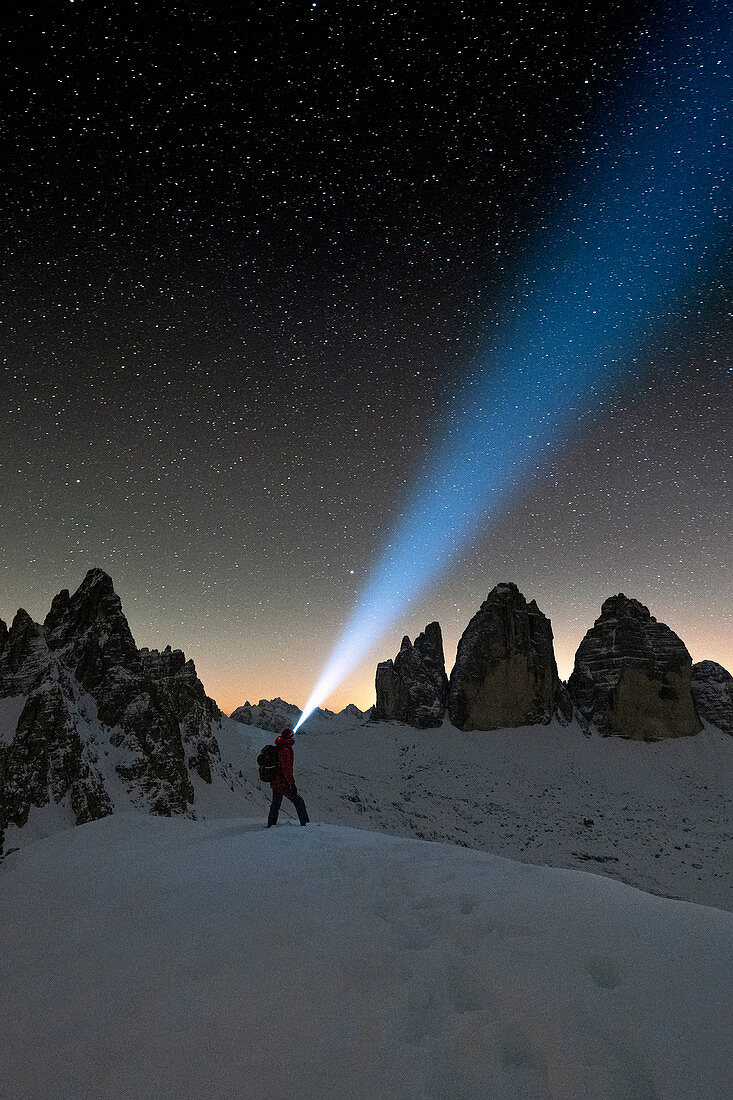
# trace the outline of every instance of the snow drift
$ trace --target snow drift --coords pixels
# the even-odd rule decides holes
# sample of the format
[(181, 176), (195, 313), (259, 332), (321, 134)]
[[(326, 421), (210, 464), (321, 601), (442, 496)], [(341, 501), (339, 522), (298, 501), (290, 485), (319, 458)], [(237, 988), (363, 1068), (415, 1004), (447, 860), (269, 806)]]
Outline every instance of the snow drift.
[(0, 936), (5, 950), (0, 986), (3, 1006), (3, 1095), (29, 1099), (115, 1100), (317, 1098), (555, 1098), (559, 1100), (720, 1100), (733, 1094), (730, 1030), (733, 981), (733, 914), (653, 897), (598, 875), (521, 865), (487, 854), (331, 826), (263, 830), (260, 823), (238, 820), (207, 822), (117, 814), (39, 841), (7, 857), (0, 867)]

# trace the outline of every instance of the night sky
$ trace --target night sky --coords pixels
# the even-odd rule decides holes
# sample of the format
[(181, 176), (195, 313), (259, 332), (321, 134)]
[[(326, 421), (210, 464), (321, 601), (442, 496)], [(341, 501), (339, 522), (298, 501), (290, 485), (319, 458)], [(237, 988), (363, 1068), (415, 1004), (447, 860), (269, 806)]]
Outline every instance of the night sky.
[[(382, 3), (106, 4), (75, 1), (3, 16), (2, 269), (0, 420), (0, 617), (8, 620), (20, 605), (41, 619), (56, 591), (77, 586), (89, 566), (110, 572), (139, 645), (178, 645), (194, 658), (206, 687), (224, 709), (276, 694), (303, 706), (412, 483), (429, 467), (435, 440), (486, 344), (486, 334), (508, 319), (549, 210), (569, 195), (580, 164), (620, 136), (612, 128), (616, 89), (642, 65), (662, 19), (683, 21), (689, 4), (604, 3)], [(620, 590), (641, 600), (681, 635), (695, 659), (713, 658), (733, 669), (730, 427), (733, 398), (728, 258), (723, 257), (708, 284), (609, 395), (515, 489), (500, 515), (479, 528), (462, 555), (329, 701), (331, 706), (372, 703), (374, 665), (435, 617), (443, 628), (449, 667), (464, 625), (495, 583), (511, 579), (552, 618), (561, 675), (569, 675), (575, 648), (607, 596)], [(732, 18), (728, 4), (707, 3), (710, 24)], [(700, 50), (693, 33), (684, 49)]]

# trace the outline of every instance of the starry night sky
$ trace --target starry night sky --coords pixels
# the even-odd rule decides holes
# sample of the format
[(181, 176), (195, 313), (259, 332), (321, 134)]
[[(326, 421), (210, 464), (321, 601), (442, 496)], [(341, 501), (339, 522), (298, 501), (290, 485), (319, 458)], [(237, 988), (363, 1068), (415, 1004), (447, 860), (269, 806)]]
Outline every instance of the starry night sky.
[[(569, 193), (568, 169), (619, 136), (597, 124), (613, 107), (615, 89), (643, 61), (660, 19), (659, 5), (643, 3), (332, 3), (106, 4), (66, 0), (50, 14), (23, 8), (4, 18), (2, 205), (2, 372), (0, 376), (0, 615), (7, 621), (21, 604), (39, 620), (56, 590), (76, 587), (90, 565), (110, 571), (139, 645), (178, 645), (194, 658), (207, 689), (227, 711), (246, 700), (278, 695), (302, 705), (369, 573), (401, 499), (430, 461), (434, 440), (484, 346), (486, 331), (507, 315), (547, 210)], [(680, 634), (696, 660), (709, 656), (733, 669), (731, 551), (731, 407), (730, 265), (724, 262), (709, 287), (616, 390), (518, 487), (502, 516), (481, 527), (463, 555), (330, 699), (331, 706), (372, 703), (374, 665), (435, 617), (443, 627), (449, 667), (462, 629), (494, 583), (511, 579), (552, 618), (561, 675), (569, 675), (575, 648), (607, 596), (620, 590), (639, 599)], [(731, 18), (724, 2), (708, 4), (711, 21)], [(667, 20), (689, 7), (664, 5)]]

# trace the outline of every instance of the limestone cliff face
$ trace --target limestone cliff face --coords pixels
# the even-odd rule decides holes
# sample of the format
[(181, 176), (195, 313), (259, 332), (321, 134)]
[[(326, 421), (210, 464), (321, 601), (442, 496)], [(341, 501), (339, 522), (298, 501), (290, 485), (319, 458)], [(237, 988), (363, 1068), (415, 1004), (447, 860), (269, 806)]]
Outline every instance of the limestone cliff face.
[(210, 783), (213, 769), (223, 770), (214, 731), (221, 714), (197, 678), (195, 668), (180, 651), (138, 651), (109, 575), (98, 569), (89, 571), (74, 595), (65, 590), (55, 597), (43, 626), (33, 622), (23, 609), (17, 613), (10, 630), (0, 623), (0, 700), (5, 700), (3, 726), (0, 730), (0, 832), (11, 824), (22, 828), (32, 808), (63, 802), (79, 824), (114, 811), (114, 792), (121, 784), (133, 806), (164, 815), (189, 812), (194, 800), (193, 774)]
[(700, 716), (729, 734), (733, 734), (733, 676), (721, 665), (713, 661), (707, 660), (692, 665), (692, 693)]
[(451, 722), (461, 730), (488, 730), (549, 722), (553, 716), (569, 718), (570, 707), (557, 672), (550, 621), (539, 609), (533, 599), (529, 604), (514, 583), (496, 585), (470, 622), (459, 641), (455, 665), (451, 674), (448, 705)]
[(668, 626), (658, 622), (640, 602), (620, 594), (606, 600), (594, 625), (586, 634), (577, 651), (574, 670), (567, 685), (573, 702), (583, 716), (601, 732), (634, 739), (644, 739), (693, 735), (702, 728), (692, 696), (692, 661), (684, 644)]
[(378, 720), (398, 720), (418, 728), (438, 727), (442, 724), (446, 706), (448, 688), (440, 625), (433, 621), (416, 639), (414, 645), (406, 635), (396, 658), (379, 664), (376, 673), (376, 703), (373, 717)]
[(221, 716), (219, 709), (213, 700), (207, 696), (191, 659), (187, 661), (183, 652), (167, 646), (163, 652), (143, 648), (139, 651), (142, 676), (153, 683), (167, 706), (176, 718), (178, 725), (187, 768), (195, 770), (205, 782), (211, 783), (211, 762), (219, 759), (219, 751), (214, 729)]

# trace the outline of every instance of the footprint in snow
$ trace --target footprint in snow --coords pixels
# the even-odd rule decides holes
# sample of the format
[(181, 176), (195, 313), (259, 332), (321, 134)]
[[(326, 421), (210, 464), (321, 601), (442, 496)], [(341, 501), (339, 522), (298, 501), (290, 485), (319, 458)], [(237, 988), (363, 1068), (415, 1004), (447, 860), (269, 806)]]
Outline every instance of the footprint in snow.
[(623, 984), (624, 978), (623, 972), (614, 959), (601, 956), (591, 956), (585, 960), (585, 968), (595, 985), (606, 990), (614, 990)]

